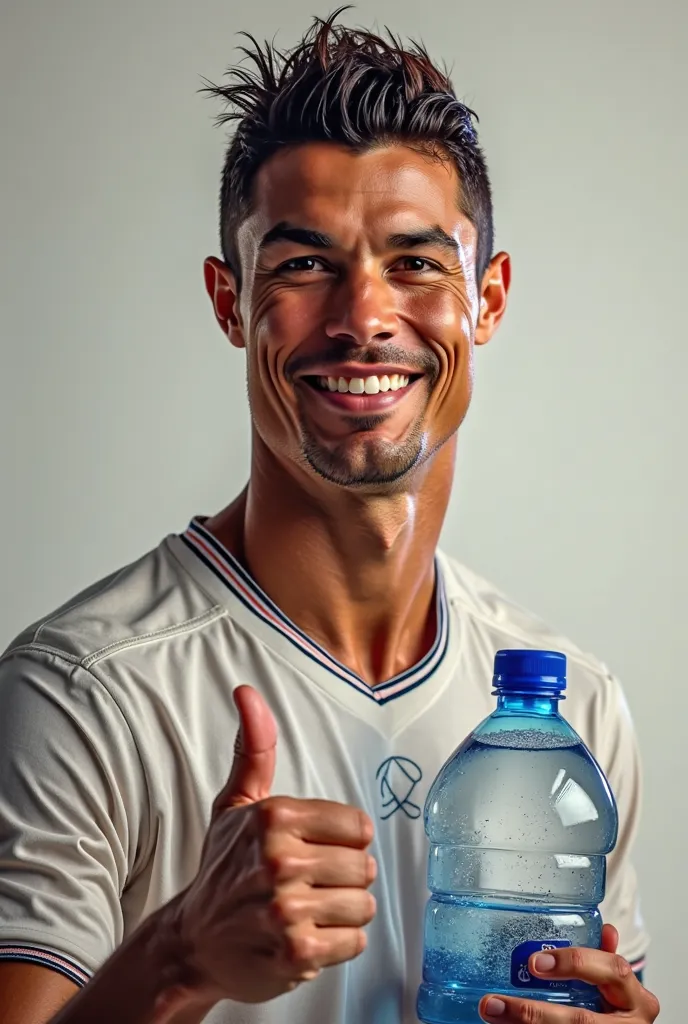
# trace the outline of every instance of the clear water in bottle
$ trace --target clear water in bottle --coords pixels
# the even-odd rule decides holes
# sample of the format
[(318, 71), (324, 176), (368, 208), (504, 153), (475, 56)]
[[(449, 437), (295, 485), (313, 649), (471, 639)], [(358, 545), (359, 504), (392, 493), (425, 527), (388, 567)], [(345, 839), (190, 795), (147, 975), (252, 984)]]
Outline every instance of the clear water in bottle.
[(496, 654), (494, 679), (497, 708), (456, 750), (434, 781), (425, 805), (425, 827), (430, 843), (428, 884), (431, 894), (426, 910), (423, 978), (417, 1001), (418, 1019), (429, 1024), (461, 1024), (480, 1020), (478, 1003), (485, 994), (509, 994), (595, 1010), (600, 1009), (596, 990), (577, 982), (547, 982), (531, 976), (527, 964), (532, 953), (564, 946), (599, 947), (602, 924), (598, 907), (604, 896), (606, 857), (616, 842), (618, 826), (616, 806), (608, 784), (594, 758), (557, 709), (566, 685), (566, 656), (553, 652), (508, 650)]

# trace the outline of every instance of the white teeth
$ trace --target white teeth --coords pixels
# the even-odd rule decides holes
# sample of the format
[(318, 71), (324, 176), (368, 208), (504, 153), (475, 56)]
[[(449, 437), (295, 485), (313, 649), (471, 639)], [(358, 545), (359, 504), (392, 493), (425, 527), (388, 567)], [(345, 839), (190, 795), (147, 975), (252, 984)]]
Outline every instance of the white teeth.
[(319, 378), (320, 387), (331, 392), (374, 395), (380, 392), (396, 391), (409, 385), (410, 380), (408, 376), (398, 374), (386, 375), (378, 376), (371, 376), (364, 378), (351, 378), (326, 376)]

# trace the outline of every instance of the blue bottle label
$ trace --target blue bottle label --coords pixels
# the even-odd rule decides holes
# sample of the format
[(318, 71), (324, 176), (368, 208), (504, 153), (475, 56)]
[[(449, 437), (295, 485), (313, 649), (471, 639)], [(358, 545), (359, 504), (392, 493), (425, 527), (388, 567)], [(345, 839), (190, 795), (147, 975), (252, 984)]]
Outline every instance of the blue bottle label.
[(529, 959), (535, 953), (546, 952), (571, 946), (571, 942), (567, 940), (543, 940), (525, 942), (514, 948), (511, 959), (511, 984), (516, 988), (564, 989), (569, 983), (565, 980), (548, 981), (531, 975), (528, 966)]

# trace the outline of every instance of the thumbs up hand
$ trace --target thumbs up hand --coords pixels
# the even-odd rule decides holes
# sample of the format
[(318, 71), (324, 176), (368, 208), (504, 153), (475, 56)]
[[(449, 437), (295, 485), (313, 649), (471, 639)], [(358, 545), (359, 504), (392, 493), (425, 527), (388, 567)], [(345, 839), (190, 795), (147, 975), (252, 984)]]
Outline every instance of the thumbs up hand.
[(223, 998), (248, 1003), (267, 1001), (316, 976), (322, 968), (355, 958), (366, 946), (364, 927), (375, 915), (375, 900), (367, 890), (377, 874), (375, 862), (366, 851), (373, 837), (373, 824), (361, 810), (333, 802), (272, 796), (278, 728), (270, 710), (258, 692), (243, 685), (234, 692), (240, 722), (233, 762), (227, 784), (216, 799), (196, 879), (168, 907), (168, 919), (184, 957), (180, 972), (186, 992), (206, 1008)]

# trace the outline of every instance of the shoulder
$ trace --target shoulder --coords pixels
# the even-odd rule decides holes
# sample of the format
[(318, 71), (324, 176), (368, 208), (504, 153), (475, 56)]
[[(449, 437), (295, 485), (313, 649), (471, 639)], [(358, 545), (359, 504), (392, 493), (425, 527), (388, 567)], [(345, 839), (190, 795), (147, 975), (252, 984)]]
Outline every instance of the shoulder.
[(0, 662), (22, 656), (61, 658), (66, 662), (85, 667), (119, 651), (170, 638), (202, 625), (221, 614), (214, 602), (185, 570), (175, 556), (169, 538), (138, 559), (103, 578), (73, 597), (60, 607), (23, 630), (10, 644), (0, 658)]
[(138, 773), (145, 772), (148, 779), (164, 780), (164, 758), (173, 761), (169, 724), (173, 720), (182, 730), (195, 728), (200, 714), (210, 717), (221, 704), (208, 700), (209, 653), (217, 646), (212, 641), (226, 614), (177, 558), (169, 538), (137, 560), (102, 579), (20, 633), (0, 657), (0, 720), (21, 756), (20, 746), (40, 760), (47, 735), (53, 737), (51, 750), (68, 749), (85, 765), (119, 763), (118, 776), (137, 775), (139, 791), (145, 790)]
[(491, 671), (491, 662), (497, 650), (507, 648), (555, 650), (567, 656), (568, 690), (565, 712), (574, 722), (575, 727), (589, 737), (595, 732), (598, 721), (611, 711), (620, 714), (628, 712), (618, 683), (605, 663), (593, 654), (583, 650), (557, 629), (510, 598), (492, 584), (457, 560), (438, 551), (438, 558), (444, 579), (448, 602), (464, 633), (464, 638), (471, 649), (484, 651), (486, 661), (482, 669)]

